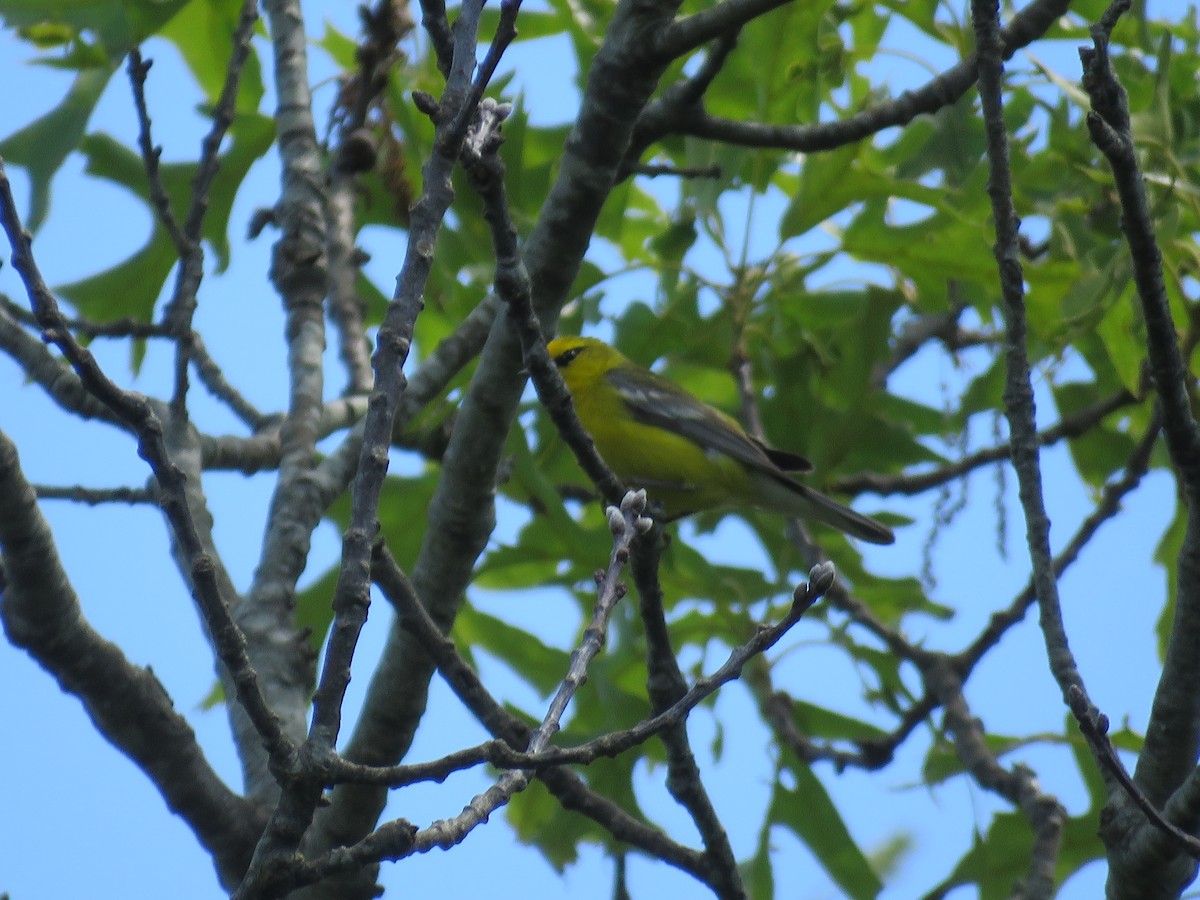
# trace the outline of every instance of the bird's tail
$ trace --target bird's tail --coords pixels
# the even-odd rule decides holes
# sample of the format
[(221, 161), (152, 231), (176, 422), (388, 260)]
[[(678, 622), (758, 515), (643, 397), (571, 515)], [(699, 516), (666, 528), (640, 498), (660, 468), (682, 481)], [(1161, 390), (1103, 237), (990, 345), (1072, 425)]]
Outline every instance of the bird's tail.
[(849, 535), (871, 543), (884, 545), (893, 543), (896, 537), (891, 529), (879, 522), (856, 512), (824, 495), (785, 476), (773, 477), (764, 473), (756, 473), (756, 486), (764, 504), (779, 512), (810, 520), (815, 520), (831, 526)]

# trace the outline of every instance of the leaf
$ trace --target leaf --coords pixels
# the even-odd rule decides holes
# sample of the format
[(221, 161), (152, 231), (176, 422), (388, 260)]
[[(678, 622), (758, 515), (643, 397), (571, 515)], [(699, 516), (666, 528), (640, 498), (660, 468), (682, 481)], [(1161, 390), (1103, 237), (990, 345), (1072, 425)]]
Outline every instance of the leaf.
[(75, 0), (68, 2), (53, 0), (0, 0), (0, 17), (9, 28), (21, 29), (27, 33), (45, 35), (49, 26), (56, 26), (60, 34), (85, 35), (98, 37), (97, 47), (104, 50), (113, 69), (131, 48), (153, 34), (189, 0)]
[(508, 666), (525, 680), (536, 687), (543, 697), (548, 696), (564, 678), (569, 668), (570, 653), (546, 645), (525, 631), (478, 610), (467, 604), (460, 611), (455, 621), (453, 631), (455, 640), (469, 646), (474, 650), (485, 650)]
[[(954, 747), (950, 742), (943, 740), (934, 743), (927, 752), (922, 772), (922, 777), (925, 784), (931, 786), (940, 784), (966, 772), (966, 768)], [(1069, 742), (1063, 736), (1051, 733), (1018, 737), (984, 734), (984, 742), (989, 752), (998, 759), (1015, 750), (1028, 746), (1042, 743), (1059, 744)]]
[(1025, 876), (1032, 847), (1032, 836), (1028, 823), (1021, 815), (1014, 813), (1000, 813), (995, 816), (985, 836), (977, 834), (972, 849), (957, 863), (949, 883), (957, 885), (978, 884), (980, 900), (1002, 900), (1011, 896), (1014, 888)]
[[(1020, 813), (999, 813), (993, 819), (985, 836), (976, 835), (975, 845), (959, 862), (949, 880), (950, 885), (977, 884), (981, 900), (1002, 900), (1011, 896), (1015, 886), (1027, 876), (1033, 838), (1028, 821)], [(1062, 841), (1055, 871), (1055, 882), (1060, 885), (1072, 874), (1099, 856), (1102, 846), (1097, 836), (1100, 823), (1099, 810), (1095, 809), (1086, 815), (1070, 817), (1064, 824)]]
[(44, 222), (49, 210), (51, 180), (69, 154), (78, 148), (88, 121), (115, 68), (115, 66), (87, 68), (76, 76), (66, 96), (58, 106), (21, 130), (0, 141), (0, 154), (8, 165), (17, 165), (25, 168), (31, 180), (31, 209), (25, 220), (25, 228), (35, 233)]
[(876, 739), (885, 736), (887, 732), (875, 725), (855, 719), (799, 699), (793, 699), (790, 707), (792, 719), (802, 734), (823, 738), (829, 740), (848, 740), (859, 741)]
[(131, 256), (112, 268), (83, 280), (61, 286), (56, 289), (85, 316), (96, 321), (110, 321), (127, 316), (146, 323), (152, 319), (155, 305), (167, 276), (177, 260), (176, 249), (163, 229), (155, 228), (148, 242)]
[(763, 822), (754, 854), (748, 862), (741, 865), (742, 875), (751, 896), (759, 900), (768, 900), (775, 896), (775, 885), (773, 868), (771, 864), (770, 826), (772, 821), (768, 818)]
[[(175, 45), (204, 93), (210, 106), (216, 104), (223, 89), (232, 52), (232, 38), (239, 22), (243, 3), (239, 0), (189, 0), (163, 28), (160, 34)], [(251, 49), (240, 74), (235, 110), (240, 113), (256, 113), (264, 93), (261, 68), (257, 53)]]
[[(1131, 407), (1129, 412), (1114, 413), (1082, 434), (1070, 440), (1068, 447), (1079, 474), (1093, 487), (1099, 489), (1125, 468), (1135, 444), (1133, 433), (1137, 425), (1121, 425), (1122, 417), (1135, 414), (1137, 407)], [(1067, 417), (1108, 398), (1094, 384), (1085, 382), (1066, 382), (1054, 387), (1055, 402), (1062, 417)]]
[[(130, 257), (103, 272), (58, 288), (86, 317), (102, 321), (128, 316), (140, 321), (150, 321), (166, 278), (177, 260), (176, 249), (156, 216), (146, 243)], [(269, 117), (239, 116), (231, 128), (233, 143), (221, 159), (221, 166), (211, 188), (203, 232), (215, 251), (218, 272), (225, 268), (229, 259), (228, 222), (236, 192), (251, 165), (267, 150), (273, 139), (273, 126)], [(79, 143), (88, 160), (87, 172), (127, 188), (149, 207), (149, 191), (141, 157), (105, 134), (89, 135)], [(183, 217), (197, 167), (193, 164), (171, 164), (159, 169), (177, 219)]]
[(867, 858), (858, 847), (825, 789), (806, 764), (787, 751), (785, 768), (795, 780), (795, 788), (787, 788), (776, 778), (768, 813), (770, 823), (788, 828), (808, 847), (828, 874), (849, 897), (859, 900), (878, 896), (883, 886)]
[(595, 840), (604, 834), (601, 828), (582, 815), (567, 812), (559, 802), (539, 780), (533, 780), (529, 787), (512, 798), (505, 808), (505, 817), (519, 839), (538, 848), (549, 863), (559, 872), (578, 859), (578, 845), (588, 838)]

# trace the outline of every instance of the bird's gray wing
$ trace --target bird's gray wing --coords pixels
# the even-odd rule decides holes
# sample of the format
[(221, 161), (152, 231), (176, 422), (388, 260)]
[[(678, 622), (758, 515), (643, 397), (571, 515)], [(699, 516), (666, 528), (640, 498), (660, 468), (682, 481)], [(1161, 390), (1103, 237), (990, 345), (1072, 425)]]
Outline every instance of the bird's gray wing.
[(808, 471), (812, 466), (803, 457), (768, 447), (750, 437), (735, 423), (671, 382), (651, 372), (638, 372), (636, 378), (616, 368), (606, 374), (610, 384), (620, 395), (626, 407), (637, 421), (663, 429), (685, 438), (707, 451), (726, 455), (756, 470), (773, 475), (781, 475), (783, 471)]

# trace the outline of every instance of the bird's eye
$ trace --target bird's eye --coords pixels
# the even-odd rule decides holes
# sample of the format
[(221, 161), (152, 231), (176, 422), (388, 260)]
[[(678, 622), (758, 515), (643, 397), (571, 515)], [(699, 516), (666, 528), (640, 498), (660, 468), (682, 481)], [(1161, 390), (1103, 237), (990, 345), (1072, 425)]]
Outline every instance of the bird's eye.
[(555, 357), (554, 361), (557, 367), (561, 369), (568, 365), (583, 351), (584, 347), (576, 347), (567, 350)]

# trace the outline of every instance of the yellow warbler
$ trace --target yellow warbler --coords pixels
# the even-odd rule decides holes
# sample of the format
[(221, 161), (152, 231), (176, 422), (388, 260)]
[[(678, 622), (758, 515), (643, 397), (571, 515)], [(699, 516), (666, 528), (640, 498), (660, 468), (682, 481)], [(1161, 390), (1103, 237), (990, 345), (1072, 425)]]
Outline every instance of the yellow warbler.
[(788, 473), (809, 471), (812, 465), (800, 456), (771, 448), (749, 436), (736, 420), (706, 404), (672, 382), (633, 363), (615, 349), (596, 339), (569, 335), (551, 341), (547, 347), (571, 394), (578, 417), (608, 465), (632, 487), (646, 487), (651, 499), (659, 502), (670, 519), (706, 509), (728, 506), (751, 506), (825, 523), (848, 534), (876, 544), (890, 544), (895, 540), (891, 529), (795, 481)]

